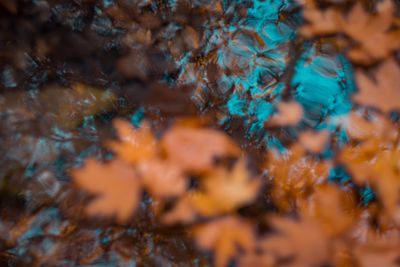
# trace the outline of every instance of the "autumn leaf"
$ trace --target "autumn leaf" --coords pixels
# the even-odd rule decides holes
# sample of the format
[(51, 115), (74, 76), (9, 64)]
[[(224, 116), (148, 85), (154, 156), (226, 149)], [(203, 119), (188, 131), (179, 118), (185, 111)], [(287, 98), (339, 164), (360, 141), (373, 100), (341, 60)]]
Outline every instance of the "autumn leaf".
[(154, 160), (149, 160), (138, 165), (138, 169), (141, 176), (141, 180), (143, 185), (150, 194), (152, 196), (156, 198), (164, 198), (173, 197), (181, 195), (186, 191), (188, 184), (188, 180), (184, 174), (179, 166), (168, 161)]
[(255, 244), (255, 239), (252, 226), (248, 223), (236, 217), (226, 217), (221, 219), (197, 226), (193, 228), (193, 235), (200, 248), (206, 250), (212, 250), (214, 253), (214, 262), (216, 267), (222, 267), (227, 266), (229, 261), (239, 254), (239, 248), (247, 252), (253, 249)]
[(342, 150), (340, 154), (340, 160), (345, 164), (352, 175), (356, 183), (363, 186), (367, 183), (377, 190), (378, 197), (383, 205), (385, 212), (392, 217), (395, 213), (399, 199), (400, 185), (399, 173), (400, 165), (400, 152), (398, 148), (393, 148), (390, 143), (386, 144), (376, 137), (356, 146), (349, 146)]
[(318, 35), (322, 35), (344, 33), (357, 43), (349, 50), (348, 55), (351, 60), (358, 63), (367, 64), (372, 63), (378, 59), (386, 58), (392, 52), (400, 47), (400, 35), (399, 31), (389, 31), (395, 21), (395, 8), (392, 0), (386, 0), (377, 4), (377, 14), (371, 14), (364, 10), (363, 5), (358, 1), (345, 17), (339, 10), (332, 7), (322, 11), (317, 6), (315, 0), (304, 0), (303, 3), (304, 8), (303, 15), (308, 23), (300, 28), (300, 33), (308, 38)]
[(279, 102), (277, 106), (277, 110), (278, 112), (267, 121), (266, 125), (269, 126), (294, 126), (298, 124), (300, 122), (303, 117), (303, 108), (300, 103), (294, 102)]
[(107, 146), (116, 153), (119, 158), (129, 163), (134, 164), (141, 161), (154, 158), (158, 154), (157, 147), (157, 141), (154, 136), (151, 130), (150, 126), (147, 122), (143, 122), (140, 127), (141, 128), (135, 129), (129, 122), (119, 119), (112, 121), (116, 129), (120, 141), (111, 141), (107, 142)]
[(210, 129), (174, 127), (165, 134), (161, 140), (161, 146), (164, 150), (169, 160), (180, 166), (183, 170), (199, 172), (210, 170), (213, 168), (215, 158), (226, 156), (238, 156), (240, 153), (240, 149), (233, 143), (231, 139), (224, 134), (216, 130)]
[(325, 11), (321, 11), (317, 6), (314, 0), (304, 0), (300, 2), (304, 5), (303, 15), (306, 20), (309, 24), (303, 25), (300, 29), (300, 33), (307, 37), (311, 37), (315, 35), (327, 34), (331, 34), (336, 33), (341, 30), (341, 26), (342, 16), (339, 10), (334, 9), (330, 8)]
[(245, 164), (244, 160), (239, 160), (230, 172), (224, 168), (218, 168), (214, 170), (202, 180), (201, 185), (202, 192), (193, 195), (192, 201), (194, 209), (203, 215), (212, 215), (231, 211), (243, 205), (251, 203), (257, 196), (260, 186), (260, 180), (251, 178)]
[(358, 140), (366, 140), (376, 138), (382, 138), (382, 140), (394, 140), (397, 135), (397, 130), (394, 128), (389, 119), (382, 115), (374, 113), (369, 113), (368, 116), (364, 116), (358, 112), (353, 111), (343, 116), (332, 120), (334, 123), (344, 129), (351, 139)]
[(356, 203), (352, 193), (340, 190), (339, 188), (333, 185), (324, 185), (315, 189), (315, 191), (310, 198), (301, 203), (299, 210), (301, 213), (313, 218), (318, 221), (326, 234), (330, 237), (339, 235), (353, 227), (359, 215), (359, 211), (356, 207)]
[(80, 169), (76, 169), (71, 172), (71, 175), (78, 187), (90, 193), (95, 195), (95, 199), (87, 206), (87, 213), (90, 215), (98, 215), (109, 216), (116, 215), (118, 221), (123, 222), (127, 220), (132, 215), (139, 203), (141, 196), (140, 180), (132, 166), (128, 165), (122, 161), (118, 160), (114, 160), (110, 163), (104, 164), (97, 161), (92, 157), (86, 161), (84, 166)]
[(271, 217), (268, 220), (273, 227), (278, 231), (278, 234), (266, 238), (261, 242), (261, 246), (264, 252), (273, 255), (278, 263), (281, 260), (285, 260), (285, 266), (292, 267), (302, 267), (321, 266), (325, 263), (329, 262), (329, 237), (328, 237), (319, 223), (313, 219), (308, 217), (303, 217), (298, 221), (277, 217)]
[(326, 130), (318, 132), (316, 132), (309, 130), (311, 131), (305, 131), (300, 134), (299, 138), (299, 142), (303, 147), (305, 149), (310, 152), (315, 153), (319, 153), (323, 151), (325, 149), (330, 137), (330, 132)]
[(303, 199), (309, 196), (310, 194), (317, 185), (323, 183), (329, 171), (331, 163), (327, 161), (320, 161), (314, 160), (311, 156), (307, 156), (303, 148), (299, 145), (293, 145), (288, 151), (287, 153), (279, 155), (270, 150), (268, 153), (266, 167), (268, 174), (271, 179), (273, 187), (272, 188), (271, 195), (276, 205), (283, 210), (288, 211), (296, 207), (299, 199)]
[(359, 48), (356, 47), (353, 51), (350, 51), (349, 56), (353, 59), (360, 62), (368, 63), (369, 58), (374, 59), (384, 58), (388, 56), (391, 51), (400, 47), (398, 39), (396, 43), (395, 39), (399, 37), (398, 34), (394, 33), (388, 31), (394, 21), (394, 15), (395, 9), (392, 0), (386, 0), (377, 4), (377, 14), (370, 14), (365, 11), (361, 3), (357, 2), (346, 18), (342, 22), (342, 28), (345, 33), (359, 43)]
[(360, 91), (353, 97), (354, 101), (360, 104), (377, 108), (386, 113), (395, 110), (400, 109), (400, 86), (398, 79), (400, 76), (400, 69), (395, 60), (391, 59), (386, 61), (381, 65), (376, 73), (376, 81), (374, 81), (361, 71), (357, 71), (356, 76), (357, 83)]
[(251, 179), (250, 175), (246, 168), (244, 160), (239, 160), (231, 171), (224, 168), (217, 168), (212, 171), (206, 176), (201, 179), (200, 189), (196, 191), (187, 193), (178, 203), (174, 210), (167, 214), (165, 218), (166, 222), (172, 223), (177, 222), (188, 222), (194, 219), (196, 215), (207, 216), (213, 216), (230, 212), (244, 205), (251, 203), (257, 196), (261, 184), (259, 179)]

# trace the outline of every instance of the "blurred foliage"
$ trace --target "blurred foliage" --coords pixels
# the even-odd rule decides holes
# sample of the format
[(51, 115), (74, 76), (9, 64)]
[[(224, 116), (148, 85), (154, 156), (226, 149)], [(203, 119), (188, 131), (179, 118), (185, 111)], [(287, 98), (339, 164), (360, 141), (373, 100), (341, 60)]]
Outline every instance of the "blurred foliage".
[(372, 267), (381, 266), (399, 266), (400, 252), (399, 226), (400, 166), (400, 88), (397, 80), (400, 73), (400, 6), (397, 0), (307, 0), (301, 1), (191, 0), (1, 0), (0, 5), (0, 165), (0, 266), (348, 266)]

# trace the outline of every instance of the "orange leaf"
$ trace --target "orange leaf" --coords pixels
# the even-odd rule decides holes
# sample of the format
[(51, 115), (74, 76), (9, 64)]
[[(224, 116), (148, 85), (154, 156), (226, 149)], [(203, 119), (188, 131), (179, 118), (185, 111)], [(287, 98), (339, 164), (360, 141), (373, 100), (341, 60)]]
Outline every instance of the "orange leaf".
[(282, 259), (292, 259), (284, 266), (293, 267), (300, 267), (321, 266), (329, 260), (329, 239), (328, 237), (319, 223), (311, 218), (305, 217), (298, 222), (288, 219), (275, 217), (269, 219), (273, 226), (280, 234), (268, 238), (261, 242), (263, 250), (274, 255), (277, 260)]
[(300, 28), (300, 33), (307, 37), (312, 37), (313, 35), (326, 34), (332, 34), (337, 32), (341, 30), (341, 25), (340, 23), (343, 19), (340, 12), (334, 9), (329, 9), (325, 11), (320, 11), (316, 5), (315, 0), (303, 0), (304, 8), (303, 14), (304, 18), (309, 22)]
[(280, 155), (276, 155), (273, 151), (269, 151), (266, 165), (268, 173), (272, 180), (273, 186), (271, 195), (276, 205), (284, 211), (289, 211), (297, 207), (298, 200), (306, 198), (311, 194), (317, 185), (325, 181), (325, 178), (328, 174), (330, 167), (330, 162), (314, 160), (311, 156), (306, 156), (303, 148), (299, 145), (293, 145), (287, 153), (288, 154)]
[(325, 148), (330, 137), (330, 132), (326, 130), (318, 132), (316, 132), (309, 130), (311, 131), (306, 131), (301, 133), (299, 137), (299, 141), (302, 146), (309, 152), (318, 153), (322, 152)]
[(208, 216), (212, 216), (230, 212), (244, 205), (251, 203), (257, 196), (261, 183), (259, 179), (251, 180), (243, 160), (240, 160), (231, 171), (222, 168), (218, 168), (209, 173), (206, 177), (202, 178), (200, 186), (200, 190), (188, 193), (179, 200), (175, 208), (165, 216), (164, 220), (168, 223), (183, 222), (191, 222), (197, 215)]
[(267, 126), (294, 126), (298, 124), (301, 120), (303, 117), (303, 108), (300, 103), (294, 102), (281, 102), (277, 105), (278, 113), (271, 117), (267, 122)]
[(198, 194), (193, 195), (192, 202), (195, 209), (202, 215), (214, 215), (219, 213), (223, 213), (231, 211), (239, 207), (252, 202), (257, 196), (260, 186), (260, 180), (257, 179), (251, 180), (248, 172), (246, 168), (244, 160), (241, 160), (237, 162), (232, 171), (228, 171), (227, 169), (219, 168), (215, 169), (206, 177), (202, 181), (201, 187), (204, 190)]
[(227, 266), (229, 260), (235, 257), (239, 253), (238, 248), (248, 252), (253, 249), (255, 243), (253, 230), (251, 225), (235, 217), (228, 217), (198, 226), (193, 228), (193, 234), (200, 248), (207, 250), (214, 250), (214, 261), (216, 267), (220, 267)]
[(368, 182), (372, 187), (376, 189), (378, 197), (382, 203), (386, 213), (390, 216), (394, 216), (396, 210), (398, 205), (400, 186), (400, 176), (398, 171), (400, 168), (400, 152), (398, 148), (392, 148), (390, 143), (387, 144), (379, 139), (375, 138), (354, 147), (349, 146), (342, 150), (340, 156), (341, 161), (345, 164), (352, 175), (356, 183), (363, 186)]
[(116, 128), (120, 141), (111, 141), (107, 143), (107, 146), (114, 151), (115, 151), (118, 157), (123, 160), (130, 163), (136, 163), (140, 161), (149, 159), (154, 158), (157, 154), (157, 141), (154, 136), (148, 123), (144, 122), (139, 129), (135, 129), (129, 122), (119, 119), (113, 120), (114, 128)]
[(134, 169), (122, 161), (118, 160), (115, 160), (108, 164), (101, 163), (90, 157), (86, 162), (82, 169), (74, 169), (71, 174), (73, 179), (80, 188), (97, 196), (88, 206), (87, 211), (89, 215), (101, 215), (110, 216), (115, 215), (120, 222), (126, 221), (135, 210), (139, 203), (141, 195), (140, 181), (139, 180)]
[(236, 156), (240, 154), (240, 149), (224, 134), (218, 131), (211, 129), (201, 129), (178, 127), (174, 127), (165, 134), (161, 140), (161, 144), (165, 151), (169, 160), (180, 166), (183, 170), (192, 171), (206, 171), (212, 169), (214, 161), (216, 157), (229, 156), (231, 155)]
[(141, 174), (143, 184), (145, 188), (149, 191), (150, 195), (156, 198), (172, 197), (180, 195), (184, 193), (187, 187), (188, 183), (187, 179), (183, 174), (179, 166), (167, 161), (155, 160), (149, 160), (138, 165), (138, 168)]
[(356, 76), (358, 86), (360, 90), (359, 93), (354, 96), (355, 101), (363, 105), (375, 107), (385, 112), (389, 112), (393, 110), (400, 109), (400, 84), (398, 80), (400, 76), (400, 69), (396, 62), (392, 59), (386, 61), (381, 65), (376, 74), (376, 83), (374, 81), (361, 71), (357, 71)]

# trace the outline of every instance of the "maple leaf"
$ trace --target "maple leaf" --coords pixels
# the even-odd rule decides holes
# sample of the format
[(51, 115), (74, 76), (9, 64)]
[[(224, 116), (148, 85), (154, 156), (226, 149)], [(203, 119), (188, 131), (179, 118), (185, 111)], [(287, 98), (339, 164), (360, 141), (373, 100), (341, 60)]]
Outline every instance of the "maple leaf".
[(326, 34), (331, 34), (336, 33), (341, 30), (341, 22), (343, 18), (341, 14), (338, 10), (332, 9), (328, 9), (325, 11), (320, 11), (317, 6), (314, 0), (303, 0), (302, 3), (304, 8), (303, 15), (306, 20), (309, 24), (303, 25), (300, 29), (300, 33), (307, 37), (311, 37), (315, 35)]
[(276, 261), (287, 259), (293, 259), (284, 266), (302, 267), (321, 266), (329, 260), (329, 238), (319, 223), (310, 217), (304, 216), (298, 221), (276, 217), (272, 217), (268, 219), (272, 226), (277, 230), (279, 234), (268, 237), (262, 241), (260, 245), (265, 252), (273, 255), (276, 259)]
[(372, 81), (368, 76), (361, 71), (357, 71), (356, 76), (357, 83), (360, 91), (352, 98), (357, 102), (363, 105), (375, 107), (385, 112), (389, 112), (393, 110), (400, 109), (400, 86), (398, 79), (400, 76), (400, 69), (396, 62), (392, 59), (389, 59), (380, 66), (376, 74), (376, 82)]
[(400, 182), (398, 169), (400, 169), (400, 152), (398, 148), (392, 146), (390, 143), (388, 144), (377, 138), (373, 138), (357, 146), (349, 146), (342, 150), (339, 156), (341, 161), (345, 164), (352, 175), (355, 182), (361, 185), (369, 184), (376, 189), (378, 196), (384, 207), (386, 213), (391, 217), (393, 217), (396, 211), (399, 198), (398, 193), (400, 190)]
[(193, 228), (193, 235), (197, 243), (201, 249), (214, 251), (214, 262), (216, 267), (222, 267), (227, 266), (229, 260), (234, 258), (239, 252), (238, 247), (245, 251), (250, 251), (254, 248), (255, 240), (252, 226), (248, 223), (236, 217), (226, 217), (221, 219), (197, 226)]
[(299, 145), (293, 145), (286, 154), (279, 155), (270, 150), (268, 153), (266, 167), (268, 173), (272, 180), (273, 186), (271, 195), (277, 205), (283, 210), (288, 211), (296, 207), (298, 200), (305, 198), (312, 192), (316, 185), (321, 184), (325, 179), (328, 174), (331, 163), (327, 161), (316, 161), (310, 156), (306, 156), (303, 148)]
[(300, 32), (303, 36), (310, 37), (317, 35), (334, 34), (342, 32), (357, 42), (355, 46), (350, 49), (348, 56), (352, 61), (365, 64), (369, 64), (373, 62), (377, 59), (385, 58), (389, 56), (391, 52), (400, 47), (400, 32), (396, 31), (389, 31), (395, 20), (395, 10), (393, 2), (390, 0), (383, 1), (377, 4), (377, 14), (370, 14), (364, 10), (360, 2), (356, 3), (350, 11), (347, 16), (343, 16), (339, 10), (333, 8), (329, 8), (324, 11), (319, 10), (314, 0), (304, 0), (303, 3), (304, 8), (303, 15), (308, 23), (300, 28)]
[(170, 223), (179, 222), (188, 222), (194, 219), (196, 215), (211, 216), (229, 212), (244, 205), (252, 202), (257, 196), (261, 184), (261, 180), (255, 179), (251, 180), (248, 172), (246, 168), (244, 160), (239, 160), (231, 171), (223, 168), (217, 168), (211, 172), (205, 177), (201, 179), (200, 190), (192, 192), (188, 192), (178, 203), (175, 208), (164, 218), (166, 222)]
[(120, 222), (126, 221), (135, 210), (139, 203), (141, 195), (141, 190), (140, 181), (133, 167), (120, 160), (114, 160), (110, 163), (106, 164), (101, 163), (90, 157), (86, 162), (82, 169), (76, 169), (71, 172), (71, 176), (78, 186), (88, 192), (96, 195), (95, 199), (87, 206), (87, 213), (90, 215), (101, 215), (110, 216), (115, 215)]
[(278, 113), (271, 117), (266, 123), (267, 126), (294, 126), (298, 124), (301, 120), (303, 116), (303, 109), (302, 105), (296, 102), (279, 102), (277, 106)]
[(137, 167), (141, 175), (141, 180), (144, 187), (149, 191), (150, 195), (156, 198), (160, 198), (173, 197), (178, 196), (184, 193), (188, 185), (188, 181), (185, 175), (184, 176), (181, 169), (179, 166), (168, 161), (154, 160), (150, 160), (145, 162), (141, 163)]
[(392, 125), (390, 121), (384, 116), (379, 114), (373, 113), (369, 113), (367, 118), (358, 112), (353, 111), (343, 116), (332, 120), (336, 125), (340, 125), (352, 139), (359, 140), (367, 140), (371, 138), (380, 138), (383, 140), (394, 140), (397, 135), (397, 131)]
[(325, 148), (330, 137), (330, 132), (326, 130), (318, 132), (310, 131), (305, 131), (300, 134), (299, 139), (300, 144), (308, 151), (314, 153), (318, 153), (322, 152)]
[(179, 165), (183, 170), (192, 171), (206, 171), (212, 169), (215, 158), (225, 156), (238, 156), (240, 153), (240, 149), (224, 134), (216, 130), (210, 129), (202, 129), (179, 127), (174, 127), (165, 134), (161, 140), (161, 145), (170, 161)]
[(256, 179), (251, 180), (249, 173), (246, 168), (244, 160), (239, 160), (231, 171), (224, 168), (218, 168), (214, 170), (202, 180), (201, 187), (203, 190), (199, 193), (193, 195), (192, 202), (195, 209), (202, 215), (212, 215), (231, 211), (243, 205), (251, 203), (257, 196), (260, 186), (260, 180)]
[(156, 157), (157, 153), (157, 141), (154, 136), (151, 130), (150, 125), (146, 122), (142, 122), (140, 129), (135, 129), (129, 122), (119, 119), (113, 120), (114, 128), (116, 128), (120, 141), (111, 141), (106, 144), (111, 150), (115, 151), (118, 157), (123, 160), (130, 163), (134, 164), (138, 162)]
[(360, 47), (352, 50), (349, 54), (350, 57), (356, 61), (368, 63), (372, 59), (377, 59), (387, 57), (391, 51), (400, 47), (399, 43), (394, 40), (398, 37), (398, 34), (389, 32), (388, 31), (394, 21), (394, 13), (395, 9), (392, 0), (386, 0), (377, 4), (377, 14), (372, 15), (367, 13), (363, 8), (361, 3), (356, 3), (346, 18), (341, 21), (343, 31), (349, 36), (358, 42)]
[(354, 198), (352, 192), (346, 192), (333, 185), (323, 185), (318, 187), (310, 198), (301, 203), (300, 208), (300, 213), (313, 218), (320, 223), (320, 226), (323, 227), (325, 233), (330, 237), (338, 235), (350, 229), (354, 224), (359, 215), (359, 211), (356, 207), (356, 203)]

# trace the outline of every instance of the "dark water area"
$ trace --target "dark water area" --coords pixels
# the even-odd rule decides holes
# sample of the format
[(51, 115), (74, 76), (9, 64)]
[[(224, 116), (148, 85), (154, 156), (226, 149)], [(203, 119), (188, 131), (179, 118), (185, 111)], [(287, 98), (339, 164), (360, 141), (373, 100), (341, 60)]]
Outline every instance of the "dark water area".
[[(148, 226), (156, 220), (145, 213), (145, 201), (134, 226), (124, 227), (86, 220), (82, 214), (85, 196), (72, 190), (68, 170), (82, 164), (85, 158), (92, 156), (102, 159), (112, 158), (111, 153), (102, 147), (103, 141), (114, 136), (111, 122), (113, 118), (124, 117), (137, 127), (143, 119), (149, 120), (157, 130), (161, 131), (175, 119), (184, 116), (208, 116), (213, 123), (213, 127), (225, 130), (256, 158), (262, 149), (274, 147), (283, 150), (296, 137), (298, 129), (335, 129), (328, 118), (345, 114), (351, 110), (350, 96), (355, 90), (351, 64), (332, 45), (296, 39), (298, 26), (302, 23), (299, 5), (294, 1), (213, 1), (201, 0), (187, 1), (105, 0), (101, 1), (79, 0), (70, 1), (52, 0), (3, 0), (0, 4), (0, 239), (0, 266), (21, 266), (63, 266), (205, 266), (209, 255), (197, 255), (182, 229), (166, 229), (160, 226)], [(263, 126), (276, 109), (278, 101), (296, 99), (305, 109), (305, 117), (298, 128), (267, 132)], [(346, 138), (345, 134), (338, 132), (344, 143)], [(106, 253), (99, 256), (98, 246)]]

